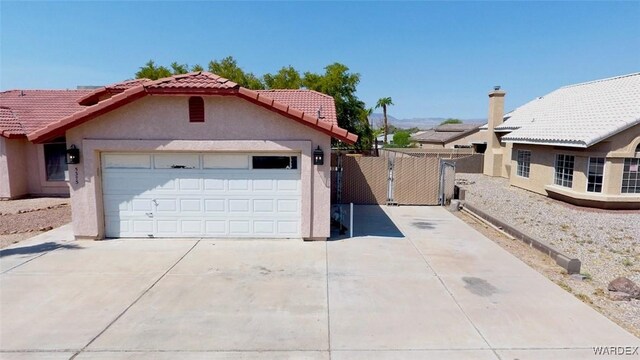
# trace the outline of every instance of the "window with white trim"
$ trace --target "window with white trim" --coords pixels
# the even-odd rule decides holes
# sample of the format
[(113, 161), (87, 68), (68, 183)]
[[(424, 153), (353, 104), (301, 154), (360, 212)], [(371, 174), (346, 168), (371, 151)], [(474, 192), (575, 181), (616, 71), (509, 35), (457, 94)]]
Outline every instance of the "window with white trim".
[(63, 137), (57, 138), (50, 142), (43, 144), (45, 164), (46, 181), (66, 181), (65, 174), (68, 168), (66, 161), (66, 139)]
[(640, 193), (640, 158), (625, 158), (624, 163), (622, 181), (621, 193)]
[(587, 173), (587, 192), (595, 192), (599, 193), (602, 192), (603, 179), (605, 160), (605, 158), (599, 157), (590, 157), (589, 159)]
[(523, 177), (528, 178), (530, 173), (531, 151), (527, 150), (517, 150), (517, 175)]
[(565, 187), (572, 188), (573, 174), (575, 159), (576, 158), (572, 155), (557, 154), (556, 157), (555, 169), (554, 184)]

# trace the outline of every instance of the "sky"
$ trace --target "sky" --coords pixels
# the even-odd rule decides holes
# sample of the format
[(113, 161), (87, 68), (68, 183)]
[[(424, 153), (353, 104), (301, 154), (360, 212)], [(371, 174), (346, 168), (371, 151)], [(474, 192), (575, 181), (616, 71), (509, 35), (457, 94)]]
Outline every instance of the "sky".
[(487, 94), (496, 84), (506, 91), (506, 109), (510, 110), (561, 86), (640, 71), (640, 1), (618, 2), (236, 2), (170, 2), (162, 1), (124, 2), (15, 2), (0, 0), (0, 89), (73, 89), (80, 85), (103, 85), (133, 78), (136, 71), (150, 59), (163, 66), (174, 62), (206, 65), (210, 60), (233, 56), (244, 70), (260, 75), (291, 65), (300, 71), (323, 72), (324, 67), (335, 62), (343, 63), (361, 77), (357, 95), (371, 108), (380, 97), (392, 97), (394, 104), (388, 112), (396, 118), (432, 117), (454, 117), (464, 119), (487, 118)]

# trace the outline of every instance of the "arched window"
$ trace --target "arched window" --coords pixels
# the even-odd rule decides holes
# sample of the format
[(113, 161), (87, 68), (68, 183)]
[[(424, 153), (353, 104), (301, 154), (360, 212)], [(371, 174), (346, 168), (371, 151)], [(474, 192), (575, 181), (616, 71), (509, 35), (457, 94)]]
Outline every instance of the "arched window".
[(189, 122), (204, 122), (205, 120), (204, 102), (202, 97), (189, 97)]

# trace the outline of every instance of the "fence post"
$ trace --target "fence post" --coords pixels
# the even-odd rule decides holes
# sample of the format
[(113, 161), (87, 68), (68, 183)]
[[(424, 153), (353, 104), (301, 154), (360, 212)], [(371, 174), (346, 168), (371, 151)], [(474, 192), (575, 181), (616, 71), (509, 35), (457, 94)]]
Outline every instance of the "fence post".
[(350, 203), (350, 238), (353, 238), (353, 228), (354, 220), (353, 222), (354, 214), (354, 204), (352, 203)]

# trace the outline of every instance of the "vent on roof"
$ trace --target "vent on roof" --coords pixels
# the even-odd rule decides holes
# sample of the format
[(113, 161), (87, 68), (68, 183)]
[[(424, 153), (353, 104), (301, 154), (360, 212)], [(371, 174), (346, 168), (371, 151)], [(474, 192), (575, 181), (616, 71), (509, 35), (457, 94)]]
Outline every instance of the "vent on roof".
[(204, 122), (205, 120), (204, 102), (202, 97), (189, 97), (189, 122)]
[(319, 119), (323, 119), (325, 118), (322, 114), (322, 110), (323, 110), (322, 106), (320, 106), (317, 112), (317, 116)]

